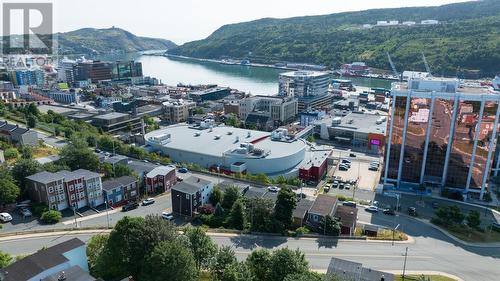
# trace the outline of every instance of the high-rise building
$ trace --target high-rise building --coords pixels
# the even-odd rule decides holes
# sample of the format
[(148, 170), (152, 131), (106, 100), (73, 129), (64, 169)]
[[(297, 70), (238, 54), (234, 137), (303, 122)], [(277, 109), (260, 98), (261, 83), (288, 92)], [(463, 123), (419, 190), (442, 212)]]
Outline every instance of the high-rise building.
[(10, 72), (10, 79), (12, 83), (16, 86), (31, 86), (35, 85), (37, 86), (41, 86), (44, 84), (45, 80), (44, 74), (42, 70), (38, 69), (17, 69)]
[(311, 71), (291, 71), (279, 75), (279, 96), (290, 96), (298, 98), (298, 111), (301, 112), (313, 109), (318, 109), (330, 107), (333, 100), (331, 95), (329, 95), (328, 91), (330, 80), (330, 76), (327, 72)]
[(143, 76), (142, 69), (142, 63), (133, 61), (117, 61), (117, 62), (113, 64), (112, 75), (113, 80), (127, 80), (133, 77), (141, 77)]
[(91, 80), (92, 83), (94, 83), (105, 80), (112, 80), (112, 63), (108, 62), (96, 61), (85, 61), (77, 63), (74, 67), (74, 71), (75, 81)]
[(75, 79), (74, 68), (77, 63), (75, 60), (71, 60), (67, 58), (63, 58), (58, 64), (58, 80), (64, 82), (69, 83), (67, 84), (72, 85), (75, 81)]
[(498, 128), (500, 95), (494, 93), (492, 89), (470, 84), (460, 84), (458, 79), (434, 78), (412, 78), (408, 82), (394, 83), (391, 90), (392, 101), (390, 113), (389, 131), (385, 157), (384, 184), (393, 183), (398, 188), (421, 186), (438, 186), (442, 188), (455, 188), (467, 193), (477, 193), (481, 199), (486, 192), (495, 154)]

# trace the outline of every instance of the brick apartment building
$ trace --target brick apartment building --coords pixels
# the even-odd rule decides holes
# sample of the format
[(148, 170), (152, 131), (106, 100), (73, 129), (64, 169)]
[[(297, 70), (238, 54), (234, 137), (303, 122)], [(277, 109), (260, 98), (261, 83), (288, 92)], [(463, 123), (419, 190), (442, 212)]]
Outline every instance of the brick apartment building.
[(176, 178), (175, 166), (160, 166), (155, 168), (149, 172), (145, 176), (145, 188), (148, 193), (160, 193), (168, 191), (177, 181)]

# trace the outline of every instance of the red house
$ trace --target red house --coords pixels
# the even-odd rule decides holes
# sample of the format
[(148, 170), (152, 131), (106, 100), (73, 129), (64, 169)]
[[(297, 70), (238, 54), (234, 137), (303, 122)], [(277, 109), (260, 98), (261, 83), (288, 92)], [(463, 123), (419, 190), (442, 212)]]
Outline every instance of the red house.
[(168, 191), (177, 181), (176, 177), (175, 168), (174, 166), (160, 166), (155, 168), (145, 175), (145, 189), (150, 193), (160, 193)]
[(318, 181), (324, 176), (327, 170), (327, 159), (331, 152), (319, 151), (314, 153), (311, 159), (303, 166), (299, 170), (299, 178), (303, 180), (307, 180)]

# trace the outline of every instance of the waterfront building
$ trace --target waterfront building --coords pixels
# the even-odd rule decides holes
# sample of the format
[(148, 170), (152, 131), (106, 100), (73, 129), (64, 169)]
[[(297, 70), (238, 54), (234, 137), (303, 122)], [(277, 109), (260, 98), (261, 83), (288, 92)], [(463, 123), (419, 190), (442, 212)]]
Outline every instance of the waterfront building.
[(333, 96), (328, 93), (330, 78), (329, 74), (325, 72), (313, 71), (291, 71), (279, 75), (279, 96), (287, 96), (296, 97), (298, 100), (298, 112), (301, 112), (313, 109), (329, 108), (333, 100)]
[(51, 91), (47, 93), (47, 97), (57, 102), (65, 104), (78, 103), (79, 101), (79, 97), (74, 89), (71, 89), (67, 91)]
[(10, 79), (12, 83), (16, 86), (32, 86), (34, 85), (39, 86), (43, 86), (45, 81), (45, 79), (43, 71), (39, 69), (18, 69), (16, 70), (10, 71)]
[(200, 103), (207, 101), (212, 101), (221, 99), (226, 97), (230, 95), (230, 88), (226, 87), (216, 87), (214, 88), (210, 88), (198, 91), (196, 91), (189, 93), (189, 98), (190, 98), (195, 101), (195, 102)]
[(125, 80), (129, 80), (134, 77), (141, 77), (143, 76), (142, 67), (142, 63), (140, 62), (136, 62), (132, 60), (133, 61), (118, 61), (112, 65), (112, 79), (115, 80), (120, 81)]
[(74, 66), (74, 70), (75, 81), (85, 81), (90, 79), (91, 82), (94, 83), (105, 80), (112, 80), (112, 69), (113, 65), (109, 62), (95, 61), (82, 61), (84, 62), (79, 62)]
[[(411, 79), (406, 82), (393, 83), (391, 91), (392, 101), (385, 159), (384, 184), (392, 183), (397, 188), (418, 187), (424, 185), (456, 189), (466, 193), (475, 193), (482, 199), (487, 189), (492, 166), (499, 150), (495, 152), (498, 127), (500, 95), (496, 94), (492, 89), (478, 84), (461, 84), (458, 79), (428, 78)], [(499, 161), (496, 160), (495, 173), (497, 173)]]

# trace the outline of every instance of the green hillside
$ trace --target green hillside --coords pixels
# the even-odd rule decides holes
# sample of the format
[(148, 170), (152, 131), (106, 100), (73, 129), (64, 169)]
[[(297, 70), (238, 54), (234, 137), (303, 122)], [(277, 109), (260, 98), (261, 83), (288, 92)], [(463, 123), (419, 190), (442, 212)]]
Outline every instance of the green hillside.
[(159, 50), (172, 48), (177, 46), (173, 42), (165, 39), (161, 39), (142, 37), (136, 36), (129, 32), (119, 28), (99, 29), (87, 28), (77, 30), (65, 33), (61, 33), (57, 34), (60, 53), (65, 54), (89, 54), (98, 53), (121, 52), (131, 52), (149, 50)]
[[(398, 70), (425, 70), (421, 52), (425, 54), (433, 73), (449, 75), (477, 73), (481, 76), (492, 76), (500, 71), (500, 1), (494, 0), (476, 1), (433, 7), (420, 7), (389, 9), (380, 9), (284, 19), (262, 19), (250, 22), (226, 25), (218, 29), (206, 39), (191, 42), (169, 50), (169, 54), (206, 58), (219, 58), (225, 56), (236, 58), (248, 57), (254, 61), (271, 63), (280, 61), (322, 64), (334, 67), (354, 61), (364, 61), (374, 68), (390, 69), (386, 53), (389, 52)], [(373, 24), (380, 20), (419, 21), (428, 19), (440, 20), (440, 25), (427, 25), (386, 27), (362, 28), (362, 24)]]

